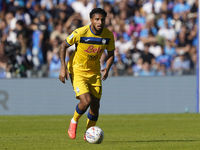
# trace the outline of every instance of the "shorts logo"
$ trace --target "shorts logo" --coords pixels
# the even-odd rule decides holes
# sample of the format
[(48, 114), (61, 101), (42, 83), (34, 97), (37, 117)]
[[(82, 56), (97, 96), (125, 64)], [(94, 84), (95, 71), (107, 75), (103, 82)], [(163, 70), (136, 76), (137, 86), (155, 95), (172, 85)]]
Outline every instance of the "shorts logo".
[(76, 90), (79, 94), (80, 91), (78, 87), (76, 87)]
[(71, 40), (72, 39), (74, 35), (72, 33), (69, 38)]

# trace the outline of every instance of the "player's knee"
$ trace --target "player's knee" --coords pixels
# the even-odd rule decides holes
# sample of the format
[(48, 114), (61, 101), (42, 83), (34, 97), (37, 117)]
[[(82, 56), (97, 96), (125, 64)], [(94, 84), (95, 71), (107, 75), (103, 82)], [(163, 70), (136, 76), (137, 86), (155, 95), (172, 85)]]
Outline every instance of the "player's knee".
[(86, 98), (84, 101), (85, 105), (90, 106), (91, 102), (91, 98)]
[(82, 105), (87, 108), (90, 106), (92, 98), (91, 100), (91, 97), (88, 95), (84, 95), (86, 96), (81, 96), (80, 99)]

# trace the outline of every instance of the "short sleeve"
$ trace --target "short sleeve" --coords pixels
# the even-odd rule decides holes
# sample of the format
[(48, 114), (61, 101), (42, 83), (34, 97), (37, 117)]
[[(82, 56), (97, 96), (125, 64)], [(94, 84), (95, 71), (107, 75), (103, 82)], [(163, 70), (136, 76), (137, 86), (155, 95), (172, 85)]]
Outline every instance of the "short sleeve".
[(70, 46), (76, 43), (78, 43), (79, 38), (80, 40), (78, 32), (76, 30), (72, 32), (66, 39), (66, 43)]
[(109, 43), (106, 49), (108, 50), (106, 51), (111, 51), (115, 50), (115, 48), (114, 37), (112, 33), (111, 34), (111, 35)]

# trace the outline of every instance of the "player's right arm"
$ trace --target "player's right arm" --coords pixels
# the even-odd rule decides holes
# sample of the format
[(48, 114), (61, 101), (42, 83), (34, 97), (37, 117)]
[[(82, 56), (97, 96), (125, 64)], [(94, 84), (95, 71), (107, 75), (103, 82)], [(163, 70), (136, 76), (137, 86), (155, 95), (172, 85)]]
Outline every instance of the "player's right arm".
[(64, 42), (63, 41), (59, 48), (59, 53), (61, 64), (61, 70), (59, 76), (60, 81), (64, 83), (65, 83), (65, 79), (68, 80), (68, 73), (67, 68), (65, 64), (65, 62), (66, 52), (67, 48), (76, 43), (78, 43), (79, 35), (77, 30), (74, 31), (68, 36)]
[(66, 51), (69, 46), (66, 42), (65, 40), (64, 43), (63, 41), (59, 48), (59, 53), (61, 64), (61, 68), (59, 76), (60, 81), (64, 83), (65, 83), (65, 79), (68, 80), (67, 73), (67, 68), (65, 64)]

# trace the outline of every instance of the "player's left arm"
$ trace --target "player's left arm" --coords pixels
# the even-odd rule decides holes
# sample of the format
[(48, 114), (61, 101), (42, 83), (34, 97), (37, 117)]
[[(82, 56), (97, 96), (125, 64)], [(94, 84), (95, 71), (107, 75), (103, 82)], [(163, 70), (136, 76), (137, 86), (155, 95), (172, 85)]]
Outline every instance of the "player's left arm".
[(103, 80), (103, 81), (107, 79), (109, 71), (114, 61), (114, 50), (112, 51), (108, 51), (108, 58), (106, 62), (106, 68), (102, 69), (101, 71), (103, 72), (103, 76), (102, 76), (101, 80)]

